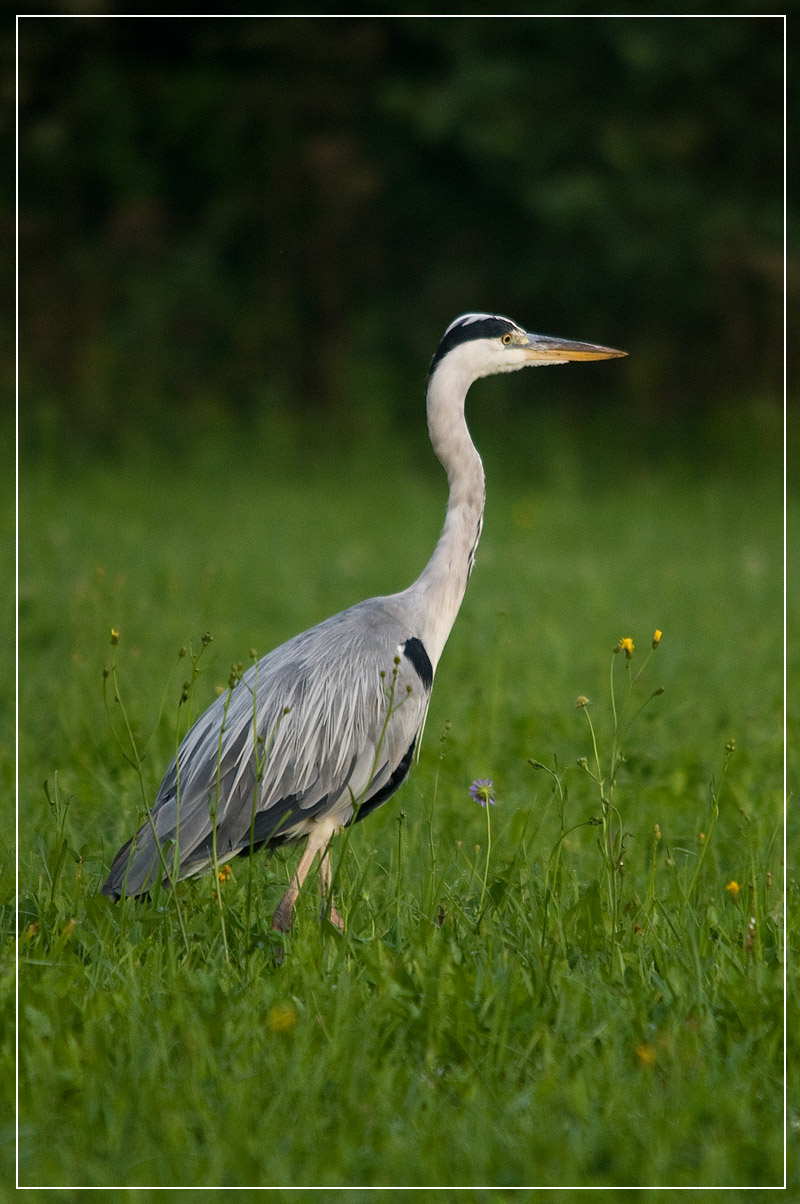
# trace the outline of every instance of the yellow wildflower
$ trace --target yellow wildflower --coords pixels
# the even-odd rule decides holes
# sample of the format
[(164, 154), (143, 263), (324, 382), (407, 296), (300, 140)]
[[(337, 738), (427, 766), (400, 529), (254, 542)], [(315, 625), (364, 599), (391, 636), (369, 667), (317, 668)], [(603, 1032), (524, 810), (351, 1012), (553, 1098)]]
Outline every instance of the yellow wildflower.
[(268, 1023), (273, 1032), (280, 1033), (288, 1032), (295, 1026), (297, 1018), (294, 1010), (291, 1006), (284, 1004), (276, 1004), (270, 1010), (268, 1016)]
[(662, 630), (656, 629), (653, 637), (652, 644), (652, 648), (655, 649), (659, 646), (662, 636)]
[(730, 893), (732, 899), (736, 900), (741, 889), (739, 885), (735, 880), (731, 880), (726, 886), (726, 891)]
[(111, 644), (115, 646), (118, 644), (120, 636), (118, 630), (111, 628)]
[(226, 882), (231, 876), (231, 867), (229, 864), (225, 864), (220, 870), (218, 875), (220, 883)]
[(650, 1066), (654, 1064), (656, 1060), (656, 1051), (652, 1045), (642, 1042), (636, 1049), (636, 1056), (643, 1065)]
[(620, 651), (621, 650), (625, 652), (626, 659), (631, 659), (633, 655), (635, 646), (633, 640), (629, 637), (624, 637), (619, 642)]

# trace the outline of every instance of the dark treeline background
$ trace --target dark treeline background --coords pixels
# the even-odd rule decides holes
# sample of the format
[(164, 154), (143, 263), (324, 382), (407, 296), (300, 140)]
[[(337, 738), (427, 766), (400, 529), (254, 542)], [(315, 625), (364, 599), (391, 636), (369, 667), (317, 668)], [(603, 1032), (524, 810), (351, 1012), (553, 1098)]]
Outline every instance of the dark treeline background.
[[(378, 399), (388, 422), (400, 424), (419, 410), (426, 364), (445, 325), (464, 309), (498, 309), (541, 331), (622, 346), (633, 352), (624, 372), (577, 371), (569, 389), (573, 406), (614, 398), (646, 419), (779, 402), (782, 382), (783, 24), (778, 18), (679, 19), (367, 18), (366, 19), (23, 19), (19, 35), (21, 396), (22, 434), (34, 444), (66, 429), (82, 440), (111, 442), (130, 430), (185, 431), (267, 412), (332, 414), (342, 421)], [(536, 388), (549, 396), (551, 373)], [(530, 392), (509, 392), (512, 407)]]

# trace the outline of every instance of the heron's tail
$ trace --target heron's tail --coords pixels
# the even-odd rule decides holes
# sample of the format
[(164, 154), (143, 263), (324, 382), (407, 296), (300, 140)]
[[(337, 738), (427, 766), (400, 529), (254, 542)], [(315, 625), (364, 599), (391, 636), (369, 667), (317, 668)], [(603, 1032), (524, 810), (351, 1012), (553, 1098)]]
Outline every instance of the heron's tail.
[[(163, 871), (162, 860), (163, 849), (159, 852), (147, 823), (135, 835), (122, 846), (114, 859), (107, 879), (102, 888), (102, 893), (116, 900), (124, 894), (130, 897), (140, 895), (151, 889)], [(169, 880), (165, 875), (164, 885), (169, 886)]]

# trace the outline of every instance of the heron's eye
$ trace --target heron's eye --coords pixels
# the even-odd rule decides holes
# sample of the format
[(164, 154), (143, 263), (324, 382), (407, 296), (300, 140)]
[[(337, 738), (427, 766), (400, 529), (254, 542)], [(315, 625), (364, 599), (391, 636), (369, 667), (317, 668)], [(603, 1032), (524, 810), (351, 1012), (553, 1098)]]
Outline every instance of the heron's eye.
[(509, 345), (512, 341), (512, 337), (511, 333), (507, 333), (502, 336), (502, 343), (505, 345)]

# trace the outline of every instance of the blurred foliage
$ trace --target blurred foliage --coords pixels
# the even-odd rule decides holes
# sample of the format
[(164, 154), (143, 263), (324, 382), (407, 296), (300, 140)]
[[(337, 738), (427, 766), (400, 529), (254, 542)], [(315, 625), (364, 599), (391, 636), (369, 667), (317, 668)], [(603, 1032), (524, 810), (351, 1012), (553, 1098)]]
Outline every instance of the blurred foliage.
[(628, 391), (624, 404), (654, 415), (780, 396), (782, 379), (783, 229), (783, 23), (775, 18), (608, 19), (372, 18), (112, 19), (22, 19), (19, 34), (21, 406), (24, 436), (35, 443), (49, 431), (114, 441), (121, 428), (188, 431), (233, 416), (238, 423), (269, 407), (350, 415), (376, 397), (398, 423), (420, 404), (425, 365), (445, 324), (466, 309), (497, 309), (540, 331), (615, 344), (634, 351), (624, 373), (576, 372), (570, 388), (578, 403)]

